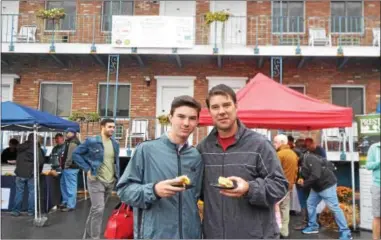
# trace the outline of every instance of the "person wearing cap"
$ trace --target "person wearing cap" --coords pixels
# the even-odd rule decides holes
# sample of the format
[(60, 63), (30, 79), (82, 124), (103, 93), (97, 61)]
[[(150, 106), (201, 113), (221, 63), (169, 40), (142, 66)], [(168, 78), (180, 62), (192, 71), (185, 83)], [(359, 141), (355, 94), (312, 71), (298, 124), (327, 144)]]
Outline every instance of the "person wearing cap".
[(60, 158), (59, 164), (61, 169), (62, 169), (61, 186), (62, 202), (59, 206), (62, 212), (67, 212), (72, 211), (76, 208), (77, 192), (77, 186), (78, 174), (79, 170), (78, 165), (73, 162), (72, 156), (74, 151), (80, 143), (78, 139), (76, 130), (72, 128), (68, 128), (65, 132), (66, 132), (66, 139), (64, 145), (64, 150)]

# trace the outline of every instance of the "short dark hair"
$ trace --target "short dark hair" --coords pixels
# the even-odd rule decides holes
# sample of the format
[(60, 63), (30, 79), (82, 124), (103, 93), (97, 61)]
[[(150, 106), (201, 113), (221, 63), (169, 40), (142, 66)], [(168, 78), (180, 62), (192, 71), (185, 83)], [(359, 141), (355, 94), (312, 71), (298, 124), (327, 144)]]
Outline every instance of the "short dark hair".
[(289, 142), (294, 142), (294, 137), (290, 135), (288, 136), (287, 137)]
[(172, 117), (176, 109), (180, 107), (185, 106), (195, 109), (197, 112), (198, 117), (201, 110), (201, 104), (192, 97), (187, 95), (183, 95), (181, 96), (175, 97), (171, 104), (170, 115), (171, 113)]
[(9, 140), (9, 145), (18, 145), (19, 143), (19, 141), (17, 139), (13, 138)]
[(311, 141), (309, 142), (314, 143), (314, 140), (312, 138), (308, 137), (309, 138), (305, 138), (305, 142), (307, 141)]
[(106, 126), (107, 123), (115, 123), (115, 121), (114, 120), (109, 118), (104, 118), (106, 119), (101, 120), (100, 125), (102, 127)]
[(60, 137), (64, 137), (62, 133), (57, 133), (54, 138)]
[(210, 107), (210, 98), (213, 96), (219, 95), (226, 96), (226, 97), (230, 96), (233, 101), (234, 104), (238, 103), (237, 102), (236, 94), (232, 88), (224, 84), (220, 84), (216, 86), (210, 89), (210, 90), (208, 93), (206, 100), (206, 104), (209, 109)]

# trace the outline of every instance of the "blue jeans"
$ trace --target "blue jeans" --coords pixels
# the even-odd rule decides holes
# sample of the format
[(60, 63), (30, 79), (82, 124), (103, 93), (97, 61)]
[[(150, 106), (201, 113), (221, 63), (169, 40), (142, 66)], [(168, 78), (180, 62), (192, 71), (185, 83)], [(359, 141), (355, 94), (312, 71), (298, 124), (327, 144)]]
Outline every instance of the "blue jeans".
[(34, 214), (35, 205), (34, 196), (34, 178), (26, 178), (16, 177), (16, 190), (14, 206), (12, 209), (12, 212), (20, 213), (21, 211), (23, 200), (25, 183), (28, 187), (28, 213), (30, 214)]
[(296, 186), (297, 192), (299, 203), (302, 209), (306, 209), (307, 208), (307, 204), (308, 192), (304, 189), (300, 187)]
[(67, 208), (69, 208), (73, 209), (76, 207), (77, 193), (77, 187), (78, 175), (79, 169), (64, 169), (62, 173), (60, 185), (61, 185), (62, 203), (63, 204), (67, 206)]
[(323, 200), (334, 215), (337, 224), (339, 228), (339, 233), (350, 233), (345, 217), (343, 212), (339, 206), (339, 203), (336, 190), (336, 184), (320, 192), (316, 192), (311, 189), (309, 196), (307, 200), (307, 207), (309, 219), (308, 226), (315, 229), (319, 229), (316, 219), (317, 218), (316, 209), (321, 200)]

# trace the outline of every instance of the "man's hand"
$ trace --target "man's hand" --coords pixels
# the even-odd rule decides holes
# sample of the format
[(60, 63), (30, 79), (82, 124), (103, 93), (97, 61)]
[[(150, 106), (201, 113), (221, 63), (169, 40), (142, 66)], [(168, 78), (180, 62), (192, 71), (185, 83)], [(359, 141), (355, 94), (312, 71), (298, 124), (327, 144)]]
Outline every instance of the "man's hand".
[(179, 178), (175, 178), (173, 179), (165, 180), (157, 183), (155, 186), (154, 190), (157, 195), (162, 198), (166, 198), (171, 197), (175, 195), (179, 192), (182, 192), (186, 189), (183, 187), (176, 187), (172, 185), (180, 185), (182, 184), (182, 180)]
[(249, 188), (249, 183), (243, 179), (239, 177), (235, 177), (233, 176), (227, 178), (229, 179), (236, 182), (237, 186), (236, 188), (232, 189), (225, 189), (220, 191), (221, 194), (225, 196), (238, 198), (241, 197), (248, 192)]

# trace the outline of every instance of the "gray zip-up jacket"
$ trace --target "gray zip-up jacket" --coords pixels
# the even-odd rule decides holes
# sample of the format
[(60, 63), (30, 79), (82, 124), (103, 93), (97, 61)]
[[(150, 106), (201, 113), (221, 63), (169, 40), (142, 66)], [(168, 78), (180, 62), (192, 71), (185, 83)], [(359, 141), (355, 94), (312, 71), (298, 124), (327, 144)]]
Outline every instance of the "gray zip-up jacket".
[[(117, 185), (117, 192), (122, 202), (124, 202), (132, 206), (134, 210), (134, 238), (153, 239), (201, 239), (201, 223), (197, 203), (201, 193), (203, 166), (200, 155), (196, 148), (184, 146), (178, 152), (178, 146), (172, 143), (166, 135), (163, 135), (158, 139), (141, 143), (136, 149), (131, 160)], [(154, 184), (160, 181), (174, 178), (182, 175), (187, 175), (195, 187), (189, 189), (170, 198), (158, 198), (154, 192)], [(139, 235), (138, 228), (140, 229)]]
[[(239, 128), (235, 136), (236, 142), (232, 145), (224, 152), (218, 141), (216, 128), (200, 143), (198, 147), (205, 165), (204, 179), (203, 183), (204, 217), (203, 228), (204, 238), (209, 239), (266, 239), (279, 237), (279, 229), (275, 218), (274, 205), (286, 195), (288, 188), (288, 184), (277, 156), (275, 150), (268, 140), (263, 136), (247, 128), (238, 121)], [(225, 177), (234, 176), (240, 177), (249, 182), (249, 190), (247, 194), (240, 198), (232, 198), (224, 196), (219, 193), (220, 190), (209, 185), (212, 183), (217, 183), (219, 175)]]

